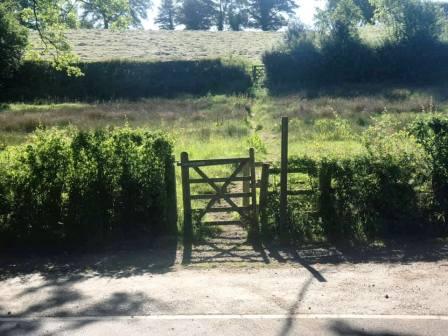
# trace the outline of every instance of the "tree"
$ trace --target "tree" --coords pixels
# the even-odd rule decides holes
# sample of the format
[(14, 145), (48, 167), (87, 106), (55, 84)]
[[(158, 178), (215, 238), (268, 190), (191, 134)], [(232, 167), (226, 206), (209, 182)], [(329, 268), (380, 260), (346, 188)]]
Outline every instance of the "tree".
[(162, 0), (161, 4), (159, 7), (159, 12), (155, 20), (155, 23), (157, 23), (160, 29), (169, 30), (174, 30), (175, 28), (175, 8), (173, 0)]
[[(373, 20), (375, 12), (375, 8), (372, 3), (368, 0), (354, 0), (353, 2), (355, 6), (357, 6), (360, 10), (362, 15), (362, 19), (363, 23), (371, 23)], [(328, 0), (327, 8), (330, 12), (336, 9), (341, 0)]]
[(390, 38), (396, 41), (434, 41), (439, 39), (443, 30), (443, 16), (441, 8), (435, 4), (426, 1), (416, 0), (409, 0), (405, 1), (399, 0), (371, 0), (372, 4), (376, 7), (376, 19), (383, 24), (389, 29)]
[(286, 17), (291, 14), (297, 6), (293, 0), (249, 0), (249, 7), (250, 20), (249, 25), (264, 31), (276, 30), (288, 24)]
[(11, 9), (5, 4), (0, 4), (0, 89), (3, 85), (4, 81), (10, 77), (15, 70), (19, 67), (27, 42), (27, 30), (23, 27), (20, 24), (16, 17), (11, 13)]
[(40, 51), (28, 51), (26, 56), (30, 59), (50, 58), (53, 66), (57, 69), (66, 71), (70, 75), (81, 75), (80, 69), (75, 65), (78, 59), (71, 49), (65, 35), (65, 29), (74, 27), (77, 23), (77, 0), (22, 0), (18, 2), (14, 0), (7, 0), (3, 3), (8, 3), (11, 10), (22, 25), (37, 32), (41, 46)]
[(81, 4), (81, 8), (82, 14), (81, 18), (84, 27), (89, 27), (109, 29), (109, 28), (122, 29), (133, 27), (139, 28), (142, 27), (141, 20), (147, 18), (147, 10), (150, 8), (151, 4), (150, 0), (78, 0)]
[(441, 3), (437, 3), (437, 5), (439, 5), (442, 11), (446, 18), (447, 16), (448, 18), (448, 2), (443, 2)]
[(131, 26), (135, 28), (143, 28), (142, 21), (147, 19), (147, 13), (150, 8), (151, 8), (152, 4), (151, 0), (129, 0), (129, 6), (131, 21)]
[(184, 24), (187, 30), (206, 30), (210, 29), (213, 25), (216, 12), (213, 2), (210, 0), (184, 0), (180, 8), (178, 13), (177, 20), (180, 24)]
[(214, 3), (215, 10), (216, 16), (216, 24), (218, 31), (223, 31), (224, 29), (224, 25), (226, 20), (226, 16), (228, 12), (228, 8), (230, 4), (230, 0), (216, 0)]
[(338, 0), (329, 3), (327, 8), (318, 12), (316, 16), (318, 30), (325, 35), (334, 35), (338, 39), (345, 38), (342, 34), (347, 34), (353, 37), (358, 37), (358, 27), (363, 20), (363, 15), (361, 9), (356, 4), (354, 0)]
[(248, 9), (247, 5), (248, 5), (246, 0), (235, 0), (230, 2), (227, 11), (227, 17), (226, 21), (230, 29), (234, 31), (240, 31), (244, 27), (248, 25), (249, 17)]

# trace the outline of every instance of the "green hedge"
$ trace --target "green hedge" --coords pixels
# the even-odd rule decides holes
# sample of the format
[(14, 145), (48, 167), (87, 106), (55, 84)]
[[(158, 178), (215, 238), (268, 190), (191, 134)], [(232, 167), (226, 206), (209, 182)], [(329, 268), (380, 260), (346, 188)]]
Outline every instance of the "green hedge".
[(119, 128), (93, 131), (61, 130), (37, 131), (28, 144), (7, 148), (0, 152), (0, 234), (2, 242), (14, 245), (27, 244), (42, 246), (52, 246), (70, 243), (101, 243), (124, 237), (139, 235), (152, 236), (163, 233), (173, 233), (174, 228), (168, 225), (169, 217), (175, 209), (171, 208), (173, 197), (171, 188), (174, 182), (171, 168), (173, 164), (171, 142), (164, 134), (126, 128)]
[(63, 72), (57, 71), (46, 62), (25, 62), (11, 80), (7, 82), (6, 87), (0, 93), (0, 101), (6, 102), (46, 100), (54, 101), (75, 100), (87, 101), (121, 99), (127, 99), (132, 100), (141, 98), (157, 96), (170, 97), (184, 94), (201, 95), (209, 93), (218, 94), (247, 93), (252, 85), (251, 77), (247, 72), (244, 64), (228, 63), (218, 60), (200, 60), (198, 61), (141, 62), (119, 61), (84, 63), (79, 65), (85, 76), (80, 77), (69, 77)]
[[(288, 217), (291, 234), (295, 239), (308, 241), (323, 240), (363, 241), (381, 238), (397, 238), (405, 236), (443, 236), (448, 234), (448, 118), (444, 116), (433, 116), (417, 120), (410, 129), (391, 134), (380, 127), (366, 136), (366, 154), (348, 158), (320, 158), (298, 157), (289, 159), (289, 170), (302, 172), (290, 175), (290, 189), (305, 189), (310, 191), (308, 195), (288, 196)], [(270, 197), (262, 225), (266, 236), (273, 237), (279, 234), (279, 186), (274, 184), (274, 193)]]
[(369, 84), (374, 83), (385, 83), (410, 85), (433, 84), (434, 82), (443, 83), (448, 75), (448, 44), (440, 42), (423, 40), (406, 42), (391, 42), (375, 47), (367, 45), (360, 41), (348, 39), (342, 42), (330, 41), (320, 45), (313, 41), (307, 40), (302, 41), (291, 49), (285, 48), (271, 51), (263, 54), (263, 62), (265, 66), (267, 87), (272, 91), (281, 93), (285, 89), (294, 89), (319, 87), (327, 85), (339, 85), (343, 83)]

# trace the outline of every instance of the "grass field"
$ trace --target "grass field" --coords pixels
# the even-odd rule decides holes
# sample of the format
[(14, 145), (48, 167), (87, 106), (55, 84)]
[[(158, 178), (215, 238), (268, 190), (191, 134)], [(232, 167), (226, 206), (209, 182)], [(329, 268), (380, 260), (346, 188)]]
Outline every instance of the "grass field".
[[(297, 154), (315, 155), (323, 153), (332, 153), (336, 155), (347, 155), (361, 151), (360, 137), (362, 133), (372, 122), (372, 117), (390, 113), (403, 125), (419, 114), (427, 112), (448, 112), (448, 98), (443, 95), (443, 88), (416, 89), (347, 88), (338, 94), (336, 90), (331, 94), (324, 92), (297, 93), (284, 96), (270, 96), (261, 89), (255, 97), (239, 96), (220, 96), (188, 97), (173, 99), (147, 99), (136, 102), (119, 101), (91, 104), (78, 103), (29, 105), (20, 103), (3, 106), (0, 115), (0, 143), (13, 144), (24, 142), (28, 133), (40, 126), (58, 126), (62, 127), (73, 125), (82, 128), (93, 128), (111, 125), (121, 125), (128, 124), (133, 127), (142, 126), (166, 131), (174, 138), (177, 158), (181, 151), (188, 151), (192, 158), (230, 157), (245, 154), (248, 147), (256, 147), (259, 159), (278, 160), (280, 144), (280, 116), (291, 116), (290, 133), (290, 151), (292, 155)], [(364, 92), (376, 92), (368, 94)]]
[[(147, 31), (139, 30), (129, 31), (89, 30), (74, 30), (67, 33), (68, 40), (73, 47), (74, 52), (84, 61), (103, 61), (113, 59), (152, 60), (153, 61), (188, 60), (215, 58), (239, 58), (257, 63), (261, 62), (262, 53), (281, 42), (283, 33), (275, 32), (229, 32), (189, 31)], [(36, 36), (34, 36), (35, 49), (39, 49)]]

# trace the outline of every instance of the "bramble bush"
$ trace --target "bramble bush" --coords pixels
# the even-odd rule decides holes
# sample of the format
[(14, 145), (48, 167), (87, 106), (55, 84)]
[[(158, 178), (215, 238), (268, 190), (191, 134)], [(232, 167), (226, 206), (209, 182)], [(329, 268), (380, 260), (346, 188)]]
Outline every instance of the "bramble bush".
[(0, 153), (0, 230), (3, 243), (12, 245), (29, 244), (37, 246), (88, 243), (101, 243), (125, 237), (140, 235), (152, 236), (161, 233), (172, 233), (167, 225), (167, 219), (170, 203), (169, 189), (174, 175), (170, 174), (172, 163), (172, 145), (170, 140), (164, 133), (155, 133), (140, 129), (125, 128), (80, 131), (71, 128), (64, 130), (37, 130), (28, 144), (8, 147)]
[[(289, 169), (299, 173), (290, 174), (290, 189), (307, 189), (309, 193), (296, 196), (288, 196), (288, 216), (291, 238), (308, 241), (331, 240), (358, 242), (386, 238), (395, 238), (412, 235), (425, 236), (447, 235), (448, 165), (448, 117), (433, 116), (416, 120), (412, 128), (398, 130), (397, 125), (393, 125), (392, 119), (387, 116), (378, 119), (363, 135), (363, 142), (366, 149), (365, 153), (349, 158), (323, 157), (319, 158), (295, 157), (289, 159)], [(275, 194), (271, 195), (265, 215), (266, 221), (262, 225), (267, 236), (272, 237), (278, 234), (279, 205), (278, 198), (278, 179), (273, 178)]]

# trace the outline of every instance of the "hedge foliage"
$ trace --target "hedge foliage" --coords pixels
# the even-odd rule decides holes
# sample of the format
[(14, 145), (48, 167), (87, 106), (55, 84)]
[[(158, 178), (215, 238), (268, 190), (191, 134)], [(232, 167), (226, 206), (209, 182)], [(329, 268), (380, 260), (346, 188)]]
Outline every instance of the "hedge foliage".
[(79, 131), (75, 129), (61, 130), (37, 130), (28, 144), (8, 147), (0, 152), (0, 235), (3, 244), (7, 243), (13, 245), (28, 244), (42, 246), (52, 246), (70, 243), (100, 243), (119, 238), (145, 234), (149, 236), (169, 231), (167, 224), (170, 208), (170, 186), (174, 183), (170, 168), (172, 164), (172, 143), (163, 133), (153, 133), (140, 129), (114, 128), (95, 131)]
[[(366, 132), (365, 139), (366, 153), (350, 158), (318, 158), (300, 157), (290, 158), (289, 169), (302, 172), (290, 175), (291, 189), (310, 189), (310, 195), (289, 196), (288, 205), (288, 215), (291, 234), (295, 239), (306, 240), (334, 240), (357, 241), (373, 240), (379, 238), (394, 238), (412, 235), (425, 236), (438, 236), (448, 234), (448, 117), (437, 116), (417, 120), (409, 130), (389, 133), (382, 122)], [(263, 226), (266, 235), (272, 237), (278, 233), (279, 207), (278, 192), (270, 196)], [(274, 190), (278, 190), (278, 185), (274, 185)]]
[(56, 101), (72, 100), (85, 101), (90, 101), (120, 99), (127, 99), (131, 100), (155, 96), (170, 97), (184, 94), (201, 95), (210, 93), (217, 94), (246, 93), (252, 87), (252, 81), (243, 63), (225, 62), (218, 60), (199, 60), (197, 61), (142, 62), (124, 61), (97, 62), (78, 64), (84, 75), (80, 77), (68, 76), (65, 72), (57, 71), (49, 63), (28, 61), (24, 63), (11, 80), (7, 82), (5, 89), (0, 92), (0, 101), (4, 102), (45, 100)]
[(444, 81), (448, 75), (448, 44), (436, 41), (408, 41), (400, 43), (394, 43), (390, 42), (380, 46), (373, 47), (356, 40), (347, 40), (342, 42), (338, 41), (330, 42), (320, 47), (311, 41), (307, 40), (302, 41), (291, 50), (275, 50), (264, 55), (263, 60), (266, 69), (267, 85), (272, 90), (284, 88), (299, 88), (320, 85), (330, 85), (344, 83), (376, 83), (389, 82), (395, 84), (423, 84)]

